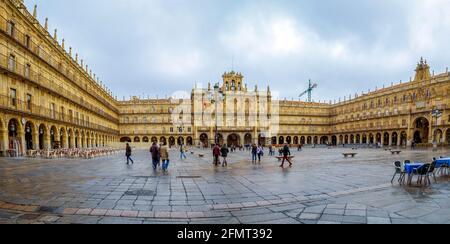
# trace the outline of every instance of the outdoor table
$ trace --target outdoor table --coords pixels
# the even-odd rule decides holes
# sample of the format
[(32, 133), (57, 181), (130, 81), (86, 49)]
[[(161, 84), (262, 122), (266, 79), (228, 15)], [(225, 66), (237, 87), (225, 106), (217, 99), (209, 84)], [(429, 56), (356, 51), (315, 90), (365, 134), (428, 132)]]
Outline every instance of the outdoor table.
[(426, 165), (423, 163), (412, 163), (410, 164), (406, 164), (405, 167), (405, 171), (408, 175), (408, 184), (411, 185), (412, 177), (414, 170), (419, 168), (423, 166), (424, 165)]
[(444, 166), (450, 166), (450, 158), (440, 158), (442, 159), (437, 159), (436, 162), (436, 168), (440, 168)]

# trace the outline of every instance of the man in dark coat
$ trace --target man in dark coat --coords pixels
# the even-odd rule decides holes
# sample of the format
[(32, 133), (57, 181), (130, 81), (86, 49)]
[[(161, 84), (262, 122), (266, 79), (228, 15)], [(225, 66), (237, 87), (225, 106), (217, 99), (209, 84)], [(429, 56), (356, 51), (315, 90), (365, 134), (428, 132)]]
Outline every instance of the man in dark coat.
[(279, 166), (283, 168), (284, 168), (284, 165), (285, 161), (288, 161), (290, 165), (291, 168), (293, 164), (292, 163), (289, 158), (290, 154), (291, 156), (290, 150), (288, 145), (286, 144), (283, 148), (282, 150), (283, 154), (283, 160), (281, 165)]
[(132, 153), (132, 150), (129, 144), (127, 142), (126, 147), (126, 152), (127, 164), (128, 166), (130, 161), (131, 161), (133, 165), (134, 163), (134, 162), (131, 157)]
[(152, 157), (153, 169), (156, 170), (158, 165), (159, 165), (160, 157), (160, 151), (158, 145), (157, 147), (157, 143), (153, 143), (153, 144), (150, 149), (151, 157)]
[(227, 165), (227, 156), (229, 152), (229, 151), (228, 147), (224, 144), (221, 149), (221, 155), (223, 159), (222, 167), (228, 166)]

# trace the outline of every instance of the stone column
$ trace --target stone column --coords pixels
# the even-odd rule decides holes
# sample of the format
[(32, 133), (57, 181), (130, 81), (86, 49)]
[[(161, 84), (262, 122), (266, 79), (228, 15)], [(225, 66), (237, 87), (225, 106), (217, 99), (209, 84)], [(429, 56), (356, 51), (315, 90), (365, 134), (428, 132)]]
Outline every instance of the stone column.
[(48, 150), (51, 149), (51, 139), (49, 134), (47, 133), (45, 134), (44, 135), (44, 144), (43, 148)]
[(394, 146), (392, 145), (393, 141), (393, 133), (391, 133), (389, 137), (389, 146)]
[(33, 146), (33, 150), (35, 150), (39, 149), (39, 135), (38, 131), (33, 131), (32, 134), (32, 140)]
[(3, 154), (4, 152), (3, 156), (7, 155), (6, 154), (6, 152), (5, 152), (8, 148), (8, 134), (6, 130), (2, 131), (0, 131), (0, 140), (1, 138), (0, 145), (0, 149), (4, 151)]

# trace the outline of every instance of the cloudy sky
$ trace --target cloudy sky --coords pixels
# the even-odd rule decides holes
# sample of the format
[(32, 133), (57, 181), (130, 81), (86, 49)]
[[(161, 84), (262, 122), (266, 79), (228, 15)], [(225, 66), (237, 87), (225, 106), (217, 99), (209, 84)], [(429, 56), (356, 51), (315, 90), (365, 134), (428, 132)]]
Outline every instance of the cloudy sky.
[(156, 97), (164, 97), (178, 91), (190, 91), (196, 83), (219, 82), (224, 71), (231, 70), (234, 56), (234, 70), (244, 73), (249, 87), (270, 85), (272, 90), (279, 92), (281, 98), (298, 99), (298, 95), (307, 88), (307, 80), (311, 78), (319, 83), (319, 88), (312, 94), (315, 100), (330, 100), (382, 86), (409, 80), (420, 57), (424, 56), (437, 73), (442, 73), (450, 63), (450, 1), (446, 0), (320, 0), (276, 0), (127, 0), (79, 0), (75, 1), (45, 0), (24, 0), (31, 12), (34, 5), (38, 4), (38, 17), (42, 24), (48, 16), (51, 29), (58, 28), (59, 38), (66, 38), (66, 47), (72, 46), (118, 97), (134, 95)]

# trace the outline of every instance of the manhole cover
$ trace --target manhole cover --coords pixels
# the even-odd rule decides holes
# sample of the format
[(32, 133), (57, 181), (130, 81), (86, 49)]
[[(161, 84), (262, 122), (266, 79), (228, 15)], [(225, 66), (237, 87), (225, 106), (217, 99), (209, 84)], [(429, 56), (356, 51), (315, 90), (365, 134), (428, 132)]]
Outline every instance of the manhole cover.
[(130, 196), (154, 196), (155, 194), (155, 192), (150, 190), (133, 190), (125, 192), (125, 195)]
[(53, 213), (55, 213), (57, 211), (58, 207), (45, 206), (41, 206), (40, 208), (39, 206), (38, 212)]
[(176, 178), (183, 179), (197, 179), (202, 177), (200, 176), (179, 176)]

